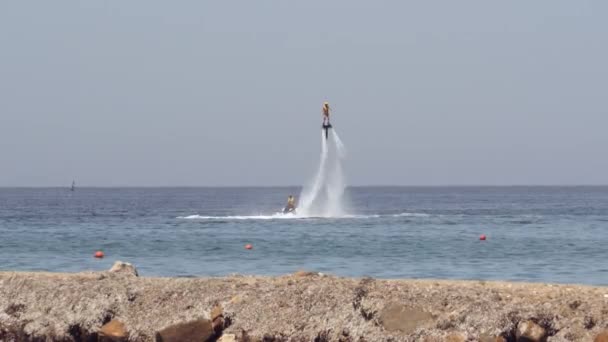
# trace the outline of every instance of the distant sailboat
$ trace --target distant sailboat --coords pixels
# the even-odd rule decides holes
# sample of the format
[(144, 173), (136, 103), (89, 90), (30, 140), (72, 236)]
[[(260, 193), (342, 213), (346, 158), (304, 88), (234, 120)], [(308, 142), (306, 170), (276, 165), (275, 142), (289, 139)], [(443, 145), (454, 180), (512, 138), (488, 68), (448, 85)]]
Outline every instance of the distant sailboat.
[(75, 191), (75, 181), (73, 181), (71, 187), (70, 191), (71, 189), (71, 191)]

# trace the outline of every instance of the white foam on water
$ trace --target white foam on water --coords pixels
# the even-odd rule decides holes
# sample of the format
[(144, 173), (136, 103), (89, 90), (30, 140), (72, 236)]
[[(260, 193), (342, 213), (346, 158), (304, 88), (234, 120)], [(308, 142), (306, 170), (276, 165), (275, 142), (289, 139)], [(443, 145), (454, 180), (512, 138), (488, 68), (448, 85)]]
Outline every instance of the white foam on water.
[(234, 221), (243, 220), (266, 220), (299, 219), (314, 219), (316, 218), (321, 219), (325, 218), (340, 219), (363, 219), (378, 218), (382, 215), (347, 215), (331, 217), (323, 216), (308, 216), (278, 213), (273, 215), (262, 215), (240, 216), (236, 215), (232, 216), (210, 216), (198, 215), (180, 216), (176, 217), (177, 219), (194, 220), (236, 220)]
[(383, 216), (381, 215), (376, 214), (368, 215), (352, 215), (348, 214), (340, 217), (338, 218), (353, 219), (367, 219), (380, 218)]
[(324, 215), (314, 215), (292, 214), (285, 214), (278, 212), (271, 215), (239, 215), (217, 216), (194, 215), (182, 216), (178, 216), (177, 219), (198, 220), (264, 220), (287, 219), (305, 219), (320, 218), (343, 219), (368, 219), (390, 217), (403, 217), (407, 216), (412, 217), (426, 217), (431, 215), (420, 213), (403, 213), (390, 215), (370, 214), (366, 215), (346, 214), (332, 216)]
[(289, 219), (300, 218), (295, 215), (291, 214), (276, 213), (272, 215), (246, 215), (242, 216), (238, 215), (226, 216), (208, 216), (198, 215), (180, 216), (176, 219), (201, 220), (262, 220), (285, 219)]
[(402, 213), (391, 215), (394, 217), (428, 217), (431, 215), (424, 213), (414, 213), (404, 212), (406, 213)]

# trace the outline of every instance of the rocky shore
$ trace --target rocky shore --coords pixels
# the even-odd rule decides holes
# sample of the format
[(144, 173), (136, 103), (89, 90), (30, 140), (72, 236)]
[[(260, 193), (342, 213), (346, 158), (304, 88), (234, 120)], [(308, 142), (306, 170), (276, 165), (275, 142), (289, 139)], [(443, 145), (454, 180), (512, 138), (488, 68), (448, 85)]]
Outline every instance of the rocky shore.
[(520, 341), (608, 341), (608, 287), (472, 281), (388, 280), (342, 278), (304, 271), (279, 277), (237, 276), (218, 278), (156, 278), (138, 277), (135, 267), (118, 262), (110, 271), (69, 274), (15, 272), (0, 272), (0, 341), (276, 341)]

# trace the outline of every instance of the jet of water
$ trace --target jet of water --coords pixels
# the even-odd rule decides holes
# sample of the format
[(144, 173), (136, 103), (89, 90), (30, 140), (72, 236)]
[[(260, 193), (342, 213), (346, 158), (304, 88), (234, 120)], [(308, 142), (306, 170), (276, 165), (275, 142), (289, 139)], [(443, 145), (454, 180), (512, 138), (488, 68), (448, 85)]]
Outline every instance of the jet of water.
[(309, 216), (310, 214), (309, 212), (313, 203), (318, 196), (322, 186), (324, 182), (325, 174), (325, 165), (327, 160), (328, 154), (328, 144), (323, 131), (321, 131), (321, 147), (322, 145), (319, 167), (316, 175), (312, 182), (312, 185), (304, 189), (303, 190), (300, 196), (300, 202), (298, 206), (298, 212), (300, 215)]
[(343, 159), (346, 157), (346, 149), (343, 144), (336, 131), (332, 129), (332, 138), (334, 139), (338, 153), (339, 157)]
[(345, 184), (341, 160), (345, 157), (345, 147), (335, 131), (332, 129), (331, 139), (327, 140), (322, 131), (322, 147), (319, 168), (317, 173), (310, 186), (304, 189), (300, 197), (300, 204), (298, 208), (298, 215), (307, 216), (313, 216), (336, 217), (345, 215), (344, 204), (344, 196)]

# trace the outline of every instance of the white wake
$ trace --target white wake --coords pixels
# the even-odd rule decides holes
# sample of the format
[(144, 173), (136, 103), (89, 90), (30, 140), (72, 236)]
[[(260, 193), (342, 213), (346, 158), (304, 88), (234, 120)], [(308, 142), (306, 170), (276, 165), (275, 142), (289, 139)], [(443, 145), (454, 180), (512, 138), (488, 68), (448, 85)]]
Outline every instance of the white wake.
[[(178, 216), (177, 219), (194, 220), (209, 220), (213, 221), (222, 220), (234, 221), (245, 220), (271, 220), (294, 219), (305, 219), (326, 218), (329, 216), (307, 216), (300, 214), (295, 215), (293, 214), (285, 214), (278, 212), (271, 215), (232, 215), (222, 216), (198, 215)], [(366, 215), (348, 214), (337, 216), (330, 216), (334, 219), (368, 219), (389, 218), (412, 217), (428, 217), (431, 215), (424, 213), (414, 213), (404, 212), (406, 213), (392, 214), (370, 214)]]

